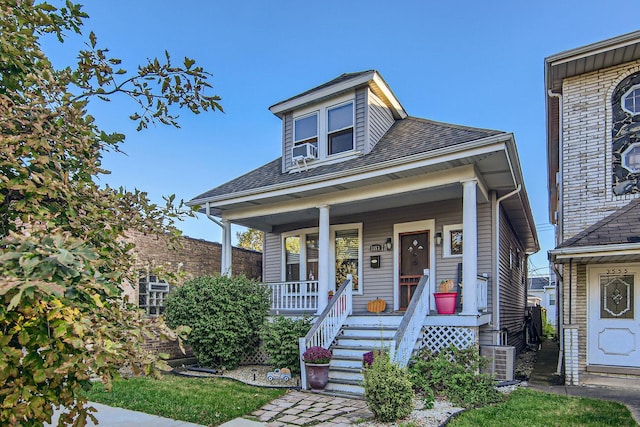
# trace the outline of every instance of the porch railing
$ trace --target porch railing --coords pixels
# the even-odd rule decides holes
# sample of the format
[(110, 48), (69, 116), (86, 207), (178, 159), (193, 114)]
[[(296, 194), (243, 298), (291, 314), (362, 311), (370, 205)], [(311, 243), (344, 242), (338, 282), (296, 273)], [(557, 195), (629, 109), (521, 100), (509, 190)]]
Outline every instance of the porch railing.
[(306, 336), (299, 339), (299, 354), (301, 366), (301, 380), (303, 389), (307, 390), (306, 369), (302, 357), (304, 352), (309, 348), (315, 346), (319, 346), (328, 349), (340, 331), (346, 319), (352, 312), (352, 277), (350, 273), (318, 318)]
[(271, 289), (271, 309), (277, 313), (291, 311), (316, 311), (318, 302), (318, 281), (297, 281), (293, 282), (271, 283), (264, 284)]
[(390, 349), (392, 360), (401, 367), (406, 367), (413, 352), (414, 347), (422, 329), (425, 319), (429, 311), (429, 293), (424, 291), (429, 288), (429, 270), (425, 268), (424, 273), (418, 284), (395, 335)]
[(477, 295), (476, 293), (477, 309), (480, 310), (486, 310), (488, 307), (487, 299), (488, 279), (486, 276), (478, 276), (477, 279)]

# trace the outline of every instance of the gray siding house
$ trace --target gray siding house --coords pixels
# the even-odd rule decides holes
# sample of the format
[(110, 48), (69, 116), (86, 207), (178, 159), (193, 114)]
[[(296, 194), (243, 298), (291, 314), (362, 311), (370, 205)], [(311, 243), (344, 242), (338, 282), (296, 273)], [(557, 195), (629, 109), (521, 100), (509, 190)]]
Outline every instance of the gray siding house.
[[(312, 344), (333, 348), (330, 390), (361, 392), (358, 380), (362, 353), (377, 342), (389, 347), (397, 362), (405, 365), (413, 349), (426, 346), (436, 350), (448, 345), (510, 345), (520, 350), (524, 345), (521, 328), (526, 304), (526, 256), (540, 249), (512, 133), (437, 122), (409, 116), (380, 74), (372, 70), (342, 75), (326, 83), (269, 107), (271, 112), (282, 119), (282, 157), (195, 197), (188, 203), (199, 208), (223, 227), (223, 246), (230, 249), (230, 224), (238, 224), (265, 232), (263, 279), (272, 289), (272, 312), (282, 314), (314, 313), (319, 317), (310, 334), (301, 341), (301, 351)], [(458, 296), (454, 314), (437, 314), (436, 295), (440, 281), (453, 280)], [(382, 313), (370, 313), (371, 301), (384, 300), (386, 307)], [(223, 251), (223, 274), (232, 271), (230, 257)]]
[(559, 283), (558, 304), (561, 311), (559, 329), (561, 336), (565, 378), (567, 384), (595, 384), (614, 376), (622, 385), (626, 380), (637, 383), (640, 374), (640, 31), (552, 55), (545, 60), (545, 87), (547, 94), (547, 125), (550, 219), (556, 226), (556, 248), (550, 252), (550, 259), (557, 269)]

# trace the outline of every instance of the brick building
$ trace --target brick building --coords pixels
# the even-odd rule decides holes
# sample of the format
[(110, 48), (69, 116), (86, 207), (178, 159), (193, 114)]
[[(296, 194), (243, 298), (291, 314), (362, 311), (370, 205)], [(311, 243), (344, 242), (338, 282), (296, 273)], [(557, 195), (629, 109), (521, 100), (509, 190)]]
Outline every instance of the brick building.
[(572, 385), (600, 383), (610, 377), (616, 377), (616, 381), (637, 382), (640, 374), (640, 242), (640, 31), (552, 55), (545, 60), (545, 87), (547, 94), (548, 183), (549, 187), (550, 221), (556, 225), (556, 248), (549, 253), (558, 275), (559, 334), (562, 338), (562, 350), (566, 383)]

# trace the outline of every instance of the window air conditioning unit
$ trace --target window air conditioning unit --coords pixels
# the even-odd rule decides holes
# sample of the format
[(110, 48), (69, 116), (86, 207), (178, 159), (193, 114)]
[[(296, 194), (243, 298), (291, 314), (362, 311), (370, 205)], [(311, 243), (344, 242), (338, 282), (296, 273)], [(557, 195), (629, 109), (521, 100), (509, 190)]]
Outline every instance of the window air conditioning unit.
[(482, 369), (482, 373), (494, 375), (496, 380), (503, 381), (512, 381), (514, 378), (515, 352), (515, 346), (497, 346), (487, 345), (485, 346), (480, 346), (480, 355), (488, 359), (488, 363), (486, 367)]
[(311, 143), (305, 143), (292, 147), (292, 161), (294, 162), (305, 161), (311, 159), (317, 159), (317, 147)]

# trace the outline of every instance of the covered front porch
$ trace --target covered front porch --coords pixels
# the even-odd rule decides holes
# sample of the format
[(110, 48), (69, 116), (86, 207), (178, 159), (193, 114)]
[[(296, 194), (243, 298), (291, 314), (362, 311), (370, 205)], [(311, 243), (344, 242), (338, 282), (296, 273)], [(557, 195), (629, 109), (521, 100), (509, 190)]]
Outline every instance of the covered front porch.
[[(272, 283), (264, 283), (271, 291), (271, 315), (316, 315), (321, 313), (324, 308), (319, 306), (319, 280), (311, 281), (295, 281)], [(451, 314), (439, 314), (436, 309), (434, 294), (437, 292), (437, 286), (430, 286), (427, 292), (422, 296), (428, 300), (428, 308), (427, 312), (430, 319), (424, 324), (459, 325), (467, 323), (472, 324), (477, 322), (467, 322), (461, 319), (452, 320), (449, 316), (466, 316), (464, 310), (464, 290), (458, 297), (455, 312)], [(477, 276), (475, 288), (477, 317), (484, 319), (479, 324), (488, 323), (490, 315), (487, 302), (488, 292), (488, 278), (484, 276)], [(357, 308), (352, 311), (354, 315), (375, 315), (379, 316), (398, 315), (403, 315), (406, 310), (389, 310), (381, 312), (373, 313), (363, 308)], [(333, 298), (334, 290), (329, 290), (328, 295), (328, 302)], [(372, 297), (373, 301), (377, 297)]]

